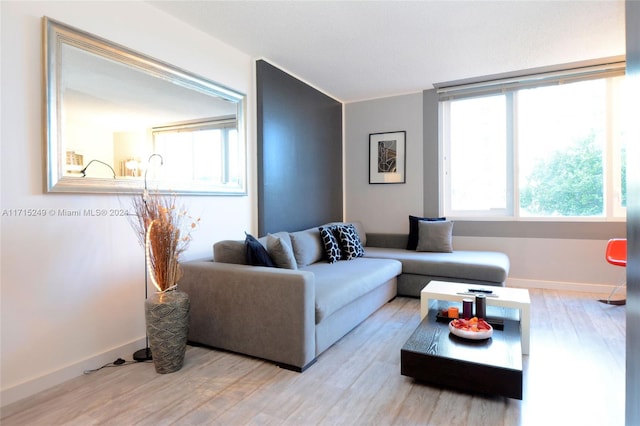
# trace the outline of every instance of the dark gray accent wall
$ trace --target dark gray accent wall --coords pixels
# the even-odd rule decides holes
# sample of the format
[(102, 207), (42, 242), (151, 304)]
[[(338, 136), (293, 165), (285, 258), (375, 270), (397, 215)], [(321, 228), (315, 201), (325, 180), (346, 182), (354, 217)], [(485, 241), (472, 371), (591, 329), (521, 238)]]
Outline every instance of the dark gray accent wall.
[(271, 232), (300, 230), (332, 221), (343, 220), (342, 154), (342, 103), (328, 96), (263, 60), (256, 61), (257, 94), (257, 161), (258, 197), (258, 231), (261, 236)]
[[(640, 162), (640, 124), (636, 121), (628, 124), (635, 127), (635, 132), (629, 130), (629, 134), (634, 134), (636, 138), (628, 142), (627, 164), (635, 166), (627, 168), (628, 205), (627, 210), (627, 233), (628, 243), (626, 329), (626, 402), (625, 425), (640, 425), (640, 358), (640, 170), (637, 166)], [(640, 1), (626, 0), (626, 47), (627, 75), (636, 82), (628, 86), (634, 92), (629, 94), (629, 106), (632, 111), (640, 111)]]

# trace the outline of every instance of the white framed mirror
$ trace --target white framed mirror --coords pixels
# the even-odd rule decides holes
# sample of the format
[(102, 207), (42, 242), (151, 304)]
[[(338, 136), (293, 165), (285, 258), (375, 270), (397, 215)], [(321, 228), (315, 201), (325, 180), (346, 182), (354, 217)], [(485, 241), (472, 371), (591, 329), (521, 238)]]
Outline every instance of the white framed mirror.
[(46, 186), (46, 192), (91, 192), (118, 193), (137, 192), (145, 187), (162, 192), (183, 193), (197, 195), (246, 195), (246, 172), (245, 95), (202, 77), (48, 18), (43, 17), (43, 30), (45, 100)]

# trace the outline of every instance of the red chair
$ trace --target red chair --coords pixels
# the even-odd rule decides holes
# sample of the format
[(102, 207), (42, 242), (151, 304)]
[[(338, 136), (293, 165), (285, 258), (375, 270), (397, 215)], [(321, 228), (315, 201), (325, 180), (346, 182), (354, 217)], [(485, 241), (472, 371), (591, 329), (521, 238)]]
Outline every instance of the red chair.
[[(615, 238), (617, 239), (612, 239), (608, 242), (605, 254), (606, 261), (611, 264), (617, 266), (626, 267), (627, 263), (627, 240), (625, 239)], [(621, 283), (614, 288), (606, 300), (600, 300), (600, 302), (615, 305), (626, 305), (626, 299), (616, 300), (611, 300), (612, 295), (625, 283)]]

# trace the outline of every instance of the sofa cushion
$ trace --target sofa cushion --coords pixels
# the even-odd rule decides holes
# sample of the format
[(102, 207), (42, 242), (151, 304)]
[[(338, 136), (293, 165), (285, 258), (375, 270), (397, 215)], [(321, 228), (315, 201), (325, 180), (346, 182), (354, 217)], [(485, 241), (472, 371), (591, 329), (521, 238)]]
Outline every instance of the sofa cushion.
[(452, 252), (452, 236), (453, 222), (447, 221), (418, 221), (419, 233), (419, 237), (416, 251), (436, 252)]
[(320, 236), (319, 229), (315, 227), (306, 230), (290, 233), (293, 251), (299, 269), (300, 268), (319, 261), (323, 258), (324, 250)]
[(302, 269), (313, 272), (315, 276), (316, 296), (316, 323), (321, 322), (323, 318), (327, 317), (341, 308), (378, 287), (401, 273), (402, 267), (401, 263), (396, 260), (388, 259), (358, 258), (348, 262), (337, 262), (332, 264), (321, 262), (306, 266)]
[(276, 267), (276, 265), (271, 258), (268, 253), (266, 248), (254, 237), (250, 234), (246, 234), (245, 244), (246, 254), (246, 262), (248, 265), (259, 266)]
[(407, 245), (408, 238), (408, 234), (386, 233), (367, 233), (367, 243), (366, 247), (376, 247), (393, 248), (397, 248), (406, 249)]
[(502, 283), (506, 281), (510, 266), (508, 257), (505, 253), (486, 251), (454, 251), (450, 253), (421, 252), (390, 248), (368, 247), (364, 258), (375, 258), (396, 259), (402, 262), (402, 273), (430, 276), (449, 277), (447, 278)]
[(297, 269), (297, 264), (288, 234), (283, 235), (273, 234), (268, 234), (266, 239), (267, 243), (267, 251), (269, 255), (273, 260), (277, 267), (288, 269)]
[(419, 231), (418, 222), (422, 220), (423, 221), (443, 221), (447, 219), (443, 217), (434, 218), (420, 217), (409, 215), (409, 232), (406, 250), (416, 250), (419, 237)]
[(238, 240), (222, 240), (214, 244), (213, 249), (214, 254), (213, 257), (214, 261), (223, 263), (240, 264), (247, 264), (246, 259), (246, 250), (244, 241)]
[(323, 226), (319, 228), (319, 230), (326, 256), (327, 256), (329, 263), (334, 263), (338, 261), (342, 258), (342, 252), (341, 247), (336, 236), (337, 226), (333, 225), (329, 226)]

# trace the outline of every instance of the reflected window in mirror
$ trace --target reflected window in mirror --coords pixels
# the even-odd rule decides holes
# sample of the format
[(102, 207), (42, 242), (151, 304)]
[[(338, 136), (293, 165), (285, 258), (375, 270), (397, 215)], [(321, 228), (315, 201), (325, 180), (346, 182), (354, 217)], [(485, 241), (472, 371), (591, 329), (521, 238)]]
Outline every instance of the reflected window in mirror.
[(204, 182), (215, 185), (238, 185), (242, 179), (242, 171), (236, 166), (242, 151), (239, 141), (236, 121), (234, 117), (228, 118), (214, 119), (196, 123), (185, 123), (152, 129), (154, 152), (159, 154), (166, 159), (162, 169), (157, 171), (162, 175), (161, 179), (176, 181), (195, 181)]

